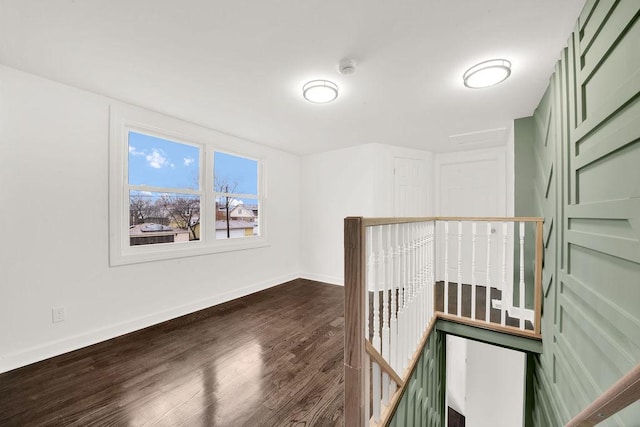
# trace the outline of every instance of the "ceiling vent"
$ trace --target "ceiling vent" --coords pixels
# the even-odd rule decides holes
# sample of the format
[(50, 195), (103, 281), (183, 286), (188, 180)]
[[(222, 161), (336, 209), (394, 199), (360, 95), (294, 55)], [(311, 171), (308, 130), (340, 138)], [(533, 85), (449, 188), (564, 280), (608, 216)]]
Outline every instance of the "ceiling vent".
[(450, 143), (457, 145), (472, 145), (493, 146), (506, 145), (508, 133), (506, 128), (499, 128), (473, 132), (448, 136)]

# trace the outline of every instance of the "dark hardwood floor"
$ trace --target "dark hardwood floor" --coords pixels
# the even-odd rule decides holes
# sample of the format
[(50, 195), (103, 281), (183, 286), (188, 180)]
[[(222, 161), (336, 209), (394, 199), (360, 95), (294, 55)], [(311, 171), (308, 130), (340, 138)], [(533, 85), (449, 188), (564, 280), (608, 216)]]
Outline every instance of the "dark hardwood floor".
[(279, 286), (164, 323), (0, 375), (0, 426), (326, 426), (343, 425), (343, 381), (344, 299), (343, 288), (300, 279)]

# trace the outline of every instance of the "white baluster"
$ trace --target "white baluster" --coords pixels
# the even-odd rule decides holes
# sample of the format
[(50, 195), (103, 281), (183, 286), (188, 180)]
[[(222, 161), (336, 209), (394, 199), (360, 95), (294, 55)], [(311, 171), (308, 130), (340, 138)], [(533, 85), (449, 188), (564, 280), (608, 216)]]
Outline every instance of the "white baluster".
[(379, 283), (379, 277), (378, 264), (379, 260), (378, 253), (379, 248), (377, 244), (378, 236), (379, 232), (378, 227), (370, 227), (372, 230), (372, 265), (371, 285), (370, 290), (373, 294), (372, 314), (373, 318), (372, 323), (373, 332), (372, 337), (372, 343), (376, 350), (380, 350), (379, 309), (380, 308), (378, 287)]
[(444, 297), (444, 313), (449, 313), (449, 294), (448, 290), (449, 286), (449, 280), (448, 269), (449, 271), (448, 262), (448, 245), (449, 229), (449, 225), (448, 221), (444, 221), (444, 237), (445, 241), (444, 248), (444, 285), (443, 289)]
[(376, 423), (380, 422), (381, 412), (381, 389), (380, 391), (381, 383), (381, 369), (379, 365), (374, 361), (372, 364), (372, 417), (374, 422)]
[(472, 249), (471, 272), (471, 318), (476, 320), (476, 288), (477, 284), (476, 277), (476, 253), (477, 231), (477, 225), (475, 221), (472, 224)]
[(436, 224), (435, 219), (431, 224), (430, 238), (431, 240), (430, 244), (431, 272), (429, 295), (431, 299), (429, 310), (430, 316), (430, 322), (435, 312), (435, 292), (436, 270)]
[(424, 281), (423, 260), (423, 224), (419, 222), (416, 226), (416, 231), (417, 235), (416, 242), (417, 247), (416, 249), (417, 279), (416, 299), (417, 307), (416, 332), (416, 346), (418, 345), (422, 334), (423, 326), (423, 315), (424, 311), (423, 308), (422, 289)]
[[(373, 230), (373, 254), (375, 266), (374, 270), (373, 289), (373, 304), (372, 308), (373, 312), (373, 332), (372, 345), (379, 353), (381, 350), (380, 323), (380, 308), (379, 293), (380, 273), (379, 266), (382, 264), (380, 250), (380, 227), (371, 227)], [(381, 409), (380, 405), (381, 401), (381, 372), (380, 367), (377, 363), (373, 363), (372, 372), (372, 401), (373, 417), (375, 422), (379, 422), (380, 418)]]
[(427, 259), (427, 223), (421, 223), (421, 254), (420, 258), (421, 268), (421, 285), (420, 290), (421, 312), (421, 327), (420, 336), (423, 335), (427, 322), (427, 314), (426, 287), (428, 274)]
[(413, 309), (412, 303), (413, 297), (412, 292), (413, 276), (412, 278), (413, 269), (413, 254), (411, 247), (412, 242), (411, 239), (411, 230), (412, 224), (408, 222), (405, 226), (405, 249), (407, 254), (406, 263), (407, 261), (406, 268), (407, 273), (406, 278), (406, 290), (405, 301), (406, 305), (405, 310), (407, 322), (406, 327), (405, 356), (409, 356), (412, 343)]
[(487, 255), (486, 282), (486, 286), (485, 293), (486, 291), (485, 310), (485, 320), (488, 324), (490, 321), (491, 293), (491, 241), (492, 227), (489, 221), (487, 224)]
[(413, 341), (414, 311), (413, 301), (414, 299), (413, 291), (414, 287), (414, 264), (413, 237), (412, 229), (414, 224), (409, 223), (406, 228), (407, 238), (408, 264), (408, 290), (407, 311), (408, 315), (407, 332), (408, 339), (406, 345), (407, 356), (411, 354), (411, 349)]
[(428, 275), (427, 273), (426, 299), (427, 303), (426, 306), (427, 324), (425, 324), (425, 328), (431, 320), (433, 307), (433, 284), (434, 280), (433, 263), (432, 240), (432, 226), (433, 222), (429, 222), (427, 225), (427, 241), (426, 245), (427, 257), (427, 267)]
[[(369, 307), (370, 303), (370, 291), (372, 288), (372, 281), (374, 277), (374, 267), (373, 244), (372, 238), (373, 234), (372, 227), (367, 227), (365, 230), (365, 244), (367, 257), (366, 266), (366, 283), (367, 285), (365, 295), (365, 335), (366, 339), (370, 339), (370, 329), (369, 327), (370, 311)], [(370, 411), (370, 373), (373, 367), (370, 361), (368, 354), (365, 353), (364, 367), (365, 371), (365, 413), (367, 417), (369, 417)]]
[(391, 309), (390, 332), (390, 364), (396, 371), (400, 371), (397, 364), (397, 348), (398, 344), (397, 335), (397, 314), (398, 309), (397, 304), (398, 274), (399, 270), (398, 265), (398, 223), (391, 226), (390, 246), (392, 249), (392, 268), (391, 297)]
[(457, 316), (462, 317), (462, 221), (458, 221), (458, 225), (457, 238), (458, 242), (457, 253), (457, 266), (458, 270), (457, 279)]
[(418, 342), (419, 316), (418, 291), (419, 282), (418, 261), (418, 242), (417, 223), (414, 223), (411, 228), (412, 236), (411, 240), (412, 242), (412, 265), (413, 273), (412, 294), (413, 308), (412, 333), (412, 338), (413, 338), (410, 350), (412, 354)]
[(366, 277), (365, 308), (365, 338), (370, 339), (369, 321), (370, 311), (369, 313), (370, 297), (370, 290), (373, 288), (372, 281), (374, 274), (373, 270), (374, 266), (373, 251), (372, 234), (372, 227), (367, 227), (365, 231), (366, 236), (365, 239), (365, 243), (367, 256), (366, 267)]
[(502, 289), (501, 298), (502, 302), (501, 307), (501, 325), (505, 326), (506, 320), (506, 313), (505, 311), (507, 302), (508, 293), (506, 287), (507, 263), (507, 250), (508, 228), (508, 224), (504, 221), (502, 229), (503, 239), (502, 264), (502, 270), (501, 285)]
[(520, 221), (519, 225), (520, 259), (519, 258), (520, 265), (519, 278), (520, 276), (519, 285), (519, 300), (520, 314), (519, 325), (520, 329), (525, 330), (524, 323), (525, 295), (524, 263), (524, 251), (525, 229), (525, 223)]
[[(381, 271), (383, 296), (382, 301), (382, 356), (388, 363), (390, 359), (389, 318), (389, 266), (390, 256), (389, 251), (390, 245), (389, 232), (390, 226), (381, 226), (381, 235), (382, 267)], [(386, 406), (389, 402), (389, 384), (390, 380), (389, 375), (385, 372), (382, 377), (382, 404)]]
[[(388, 363), (395, 369), (394, 345), (393, 326), (392, 321), (394, 317), (394, 313), (395, 309), (393, 303), (395, 299), (394, 295), (395, 291), (394, 278), (394, 267), (395, 257), (394, 252), (393, 225), (388, 225), (386, 228), (387, 243), (386, 244), (388, 249), (387, 278), (388, 291), (384, 291), (388, 302), (387, 312), (384, 316), (386, 323), (386, 328), (383, 326), (383, 336), (386, 329), (387, 333), (386, 350), (384, 356)], [(388, 404), (389, 396), (393, 395), (396, 389), (396, 384), (391, 380), (387, 388), (385, 404)], [(385, 350), (385, 346), (383, 342), (383, 351)], [(383, 391), (383, 399), (385, 399), (385, 394)]]
[(425, 258), (425, 277), (424, 290), (425, 312), (425, 319), (424, 328), (426, 328), (429, 322), (429, 309), (430, 297), (429, 295), (431, 270), (430, 255), (430, 224), (428, 221), (425, 225), (425, 242), (424, 246)]
[(405, 339), (406, 330), (405, 325), (405, 300), (406, 294), (405, 289), (406, 283), (405, 279), (406, 275), (406, 266), (405, 262), (406, 256), (404, 241), (405, 238), (404, 233), (405, 224), (398, 224), (398, 245), (399, 261), (398, 308), (398, 353), (397, 351), (399, 371), (403, 373), (406, 366)]

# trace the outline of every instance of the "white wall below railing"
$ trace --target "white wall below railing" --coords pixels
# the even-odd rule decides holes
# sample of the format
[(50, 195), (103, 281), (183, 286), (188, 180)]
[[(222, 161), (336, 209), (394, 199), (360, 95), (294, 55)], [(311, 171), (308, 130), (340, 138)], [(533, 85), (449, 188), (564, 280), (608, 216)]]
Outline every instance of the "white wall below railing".
[(525, 358), (524, 353), (495, 346), (467, 339), (466, 396), (466, 426), (516, 427), (524, 425)]

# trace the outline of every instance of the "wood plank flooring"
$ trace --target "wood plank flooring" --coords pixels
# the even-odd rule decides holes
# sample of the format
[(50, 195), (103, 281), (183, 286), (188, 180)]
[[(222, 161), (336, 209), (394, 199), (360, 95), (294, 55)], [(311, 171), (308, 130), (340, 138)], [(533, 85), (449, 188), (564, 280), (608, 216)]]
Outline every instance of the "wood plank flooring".
[(343, 425), (343, 409), (344, 289), (340, 287), (299, 279), (279, 286), (123, 336), (0, 375), (0, 426), (326, 426)]

